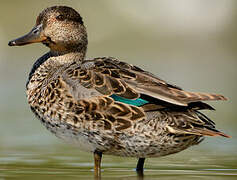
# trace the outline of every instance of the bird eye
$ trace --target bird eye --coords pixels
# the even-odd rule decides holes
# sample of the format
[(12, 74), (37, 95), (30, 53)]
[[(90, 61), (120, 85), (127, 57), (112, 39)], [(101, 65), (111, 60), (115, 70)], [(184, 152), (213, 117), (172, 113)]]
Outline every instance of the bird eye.
[(61, 15), (59, 15), (55, 18), (60, 21), (62, 21), (66, 18), (64, 16), (60, 14)]

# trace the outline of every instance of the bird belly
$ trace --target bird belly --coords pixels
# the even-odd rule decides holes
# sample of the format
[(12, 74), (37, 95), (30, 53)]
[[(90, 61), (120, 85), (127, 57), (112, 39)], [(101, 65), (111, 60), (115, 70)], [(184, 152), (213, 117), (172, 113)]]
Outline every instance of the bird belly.
[(70, 144), (72, 144), (76, 146), (81, 150), (87, 152), (94, 152), (96, 148), (95, 145), (88, 141), (88, 137), (86, 136), (82, 133), (77, 133), (77, 135), (75, 135), (72, 131), (63, 129), (62, 130), (58, 130), (55, 134), (57, 137), (61, 139)]
[(80, 150), (88, 152), (93, 152), (96, 150), (103, 152), (103, 154), (113, 155), (127, 157), (145, 157), (143, 158), (152, 157), (157, 157), (164, 156), (175, 153), (179, 152), (193, 145), (198, 142), (199, 136), (190, 136), (189, 140), (185, 143), (181, 142), (175, 142), (172, 137), (164, 136), (158, 136), (154, 139), (144, 135), (145, 134), (139, 134), (129, 135), (126, 133), (122, 133), (116, 138), (117, 142), (113, 141), (112, 137), (106, 137), (106, 134), (100, 132), (90, 131), (83, 129), (75, 129), (68, 124), (64, 123), (60, 123), (59, 121), (55, 121), (47, 120), (47, 117), (41, 117), (38, 113), (34, 112), (39, 119), (45, 127), (59, 138), (70, 144), (77, 146)]
[(111, 148), (104, 152), (103, 154), (115, 155), (119, 156), (130, 157), (144, 158), (165, 156), (171, 154), (177, 153), (188, 148), (189, 147), (198, 143), (199, 141), (200, 136), (196, 136), (194, 135), (189, 137), (189, 139), (185, 142), (177, 141), (176, 143), (172, 137), (164, 136), (157, 136), (157, 137), (153, 139), (143, 135), (144, 134), (134, 134), (133, 136), (129, 136), (126, 134), (121, 134), (119, 138), (120, 143), (122, 148), (119, 149)]
[(57, 137), (70, 144), (72, 144), (78, 147), (80, 150), (88, 152), (94, 152), (96, 148), (95, 144), (91, 143), (87, 134), (82, 131), (76, 131), (72, 129), (74, 128), (69, 127), (69, 126), (62, 123), (55, 123), (55, 124), (51, 122), (51, 123), (48, 121), (42, 121), (41, 119), (42, 124), (52, 133)]

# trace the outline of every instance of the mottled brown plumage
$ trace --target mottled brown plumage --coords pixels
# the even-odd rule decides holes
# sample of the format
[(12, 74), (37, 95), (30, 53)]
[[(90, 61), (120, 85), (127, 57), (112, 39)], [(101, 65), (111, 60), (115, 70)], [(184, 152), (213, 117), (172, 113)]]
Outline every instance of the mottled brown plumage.
[(31, 109), (46, 127), (57, 136), (65, 140), (75, 144), (84, 150), (94, 152), (95, 158), (95, 170), (100, 172), (100, 162), (102, 154), (108, 154), (141, 158), (136, 169), (143, 169), (144, 158), (149, 157), (158, 157), (178, 152), (198, 143), (202, 140), (203, 136), (219, 136), (230, 137), (214, 128), (216, 124), (199, 111), (205, 109), (214, 110), (211, 106), (201, 101), (216, 100), (227, 100), (223, 95), (202, 93), (187, 92), (178, 87), (165, 82), (154, 75), (135, 66), (111, 57), (96, 58), (91, 60), (85, 60), (85, 56), (87, 47), (87, 34), (81, 17), (76, 11), (71, 8), (63, 6), (55, 6), (45, 9), (38, 17), (35, 26), (30, 33), (18, 39), (9, 42), (9, 45), (23, 45), (35, 42), (41, 42), (50, 48), (50, 52), (38, 59), (31, 70), (27, 84), (27, 96)]

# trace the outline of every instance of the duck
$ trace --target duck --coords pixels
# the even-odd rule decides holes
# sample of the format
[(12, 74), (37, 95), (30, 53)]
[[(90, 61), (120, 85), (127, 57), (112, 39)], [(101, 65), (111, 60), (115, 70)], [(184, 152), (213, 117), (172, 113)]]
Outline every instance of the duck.
[(27, 99), (31, 110), (46, 128), (58, 137), (77, 146), (81, 150), (93, 153), (94, 157), (94, 170), (95, 176), (100, 176), (102, 155), (111, 155), (138, 158), (136, 169), (137, 173), (143, 173), (145, 159), (164, 156), (177, 153), (201, 142), (207, 136), (222, 136), (230, 139), (230, 136), (216, 129), (214, 122), (201, 112), (201, 110), (214, 110), (214, 108), (202, 101), (227, 100), (223, 95), (217, 94), (192, 92), (186, 91), (161, 79), (155, 75), (143, 69), (113, 57), (99, 57), (92, 59), (85, 59), (88, 43), (87, 32), (81, 15), (71, 7), (63, 6), (53, 6), (45, 9), (38, 15), (35, 26), (29, 33), (8, 43), (9, 46), (21, 46), (34, 43), (41, 43), (47, 46), (50, 50), (35, 62), (30, 72), (26, 85)]

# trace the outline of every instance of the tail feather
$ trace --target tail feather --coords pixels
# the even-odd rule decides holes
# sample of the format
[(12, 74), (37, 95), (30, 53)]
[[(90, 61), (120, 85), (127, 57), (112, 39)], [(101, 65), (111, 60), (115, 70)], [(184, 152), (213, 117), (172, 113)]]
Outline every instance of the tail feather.
[(203, 128), (196, 127), (188, 129), (184, 129), (168, 126), (167, 125), (168, 130), (172, 133), (177, 134), (192, 134), (202, 136), (222, 136), (227, 138), (231, 138), (232, 137), (228, 135), (215, 129), (211, 129)]
[(197, 93), (198, 97), (199, 95), (201, 99), (202, 98), (203, 101), (208, 100), (227, 100), (227, 98), (222, 95), (218, 94), (214, 94), (204, 93)]
[(222, 100), (227, 100), (227, 98), (222, 95), (218, 94), (203, 93), (189, 92), (176, 89), (174, 89), (172, 90), (174, 94), (183, 101), (187, 103), (189, 103), (199, 101), (205, 101)]
[(230, 138), (232, 137), (222, 132), (218, 132), (218, 135), (221, 136), (228, 138)]
[(222, 136), (227, 138), (231, 138), (232, 137), (224, 133), (214, 129), (207, 129), (199, 128), (195, 128), (193, 129), (192, 129), (190, 133), (195, 133), (206, 136)]

